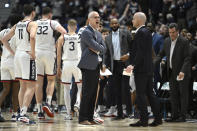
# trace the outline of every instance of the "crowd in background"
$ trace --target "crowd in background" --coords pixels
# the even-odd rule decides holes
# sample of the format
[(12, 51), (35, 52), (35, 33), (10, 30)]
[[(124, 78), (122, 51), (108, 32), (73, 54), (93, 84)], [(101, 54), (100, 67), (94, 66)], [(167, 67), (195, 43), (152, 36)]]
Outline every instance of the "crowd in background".
[[(141, 11), (145, 13), (148, 18), (148, 22), (152, 24), (152, 31), (157, 33), (163, 37), (163, 40), (168, 37), (168, 24), (174, 22), (178, 24), (180, 29), (180, 33), (187, 39), (188, 39), (191, 45), (191, 51), (196, 50), (197, 46), (197, 0), (57, 0), (53, 1), (47, 0), (16, 0), (15, 6), (10, 13), (15, 14), (22, 14), (23, 10), (23, 5), (31, 3), (36, 7), (37, 19), (41, 17), (42, 11), (42, 7), (50, 6), (53, 10), (53, 19), (58, 20), (66, 29), (66, 23), (70, 18), (74, 18), (78, 23), (79, 28), (85, 25), (86, 20), (88, 12), (93, 10), (98, 11), (101, 17), (102, 24), (103, 28), (107, 28), (110, 29), (110, 20), (113, 18), (117, 18), (120, 24), (120, 28), (127, 29), (131, 31), (135, 29), (132, 26), (132, 19), (135, 12)], [(8, 20), (1, 23), (1, 30), (9, 27), (9, 17)], [(193, 75), (192, 83), (197, 79), (197, 75)], [(155, 50), (156, 56), (161, 49)], [(191, 90), (190, 92), (193, 97), (193, 93)], [(76, 91), (72, 89), (73, 93)], [(192, 64), (196, 66), (196, 63)], [(55, 92), (53, 96), (56, 96)], [(193, 107), (194, 106), (190, 103)], [(33, 110), (33, 103), (32, 108)]]
[[(53, 11), (53, 19), (57, 19), (63, 25), (67, 23), (68, 19), (73, 18), (77, 20), (79, 27), (85, 25), (86, 18), (88, 13), (92, 10), (98, 11), (105, 27), (109, 27), (109, 20), (112, 18), (117, 18), (121, 25), (131, 25), (131, 21), (134, 13), (138, 11), (144, 12), (148, 17), (148, 21), (152, 22), (156, 24), (156, 30), (159, 31), (159, 29), (163, 24), (166, 25), (173, 22), (177, 22), (181, 29), (186, 28), (194, 37), (196, 32), (195, 32), (197, 27), (196, 23), (197, 19), (197, 2), (194, 0), (58, 0), (54, 1), (44, 0), (16, 0), (15, 8), (12, 8), (12, 13), (22, 14), (23, 10), (23, 5), (31, 3), (35, 6), (38, 18), (41, 18), (42, 8), (47, 6), (52, 7)], [(7, 27), (7, 23), (6, 21), (2, 23), (3, 28)]]

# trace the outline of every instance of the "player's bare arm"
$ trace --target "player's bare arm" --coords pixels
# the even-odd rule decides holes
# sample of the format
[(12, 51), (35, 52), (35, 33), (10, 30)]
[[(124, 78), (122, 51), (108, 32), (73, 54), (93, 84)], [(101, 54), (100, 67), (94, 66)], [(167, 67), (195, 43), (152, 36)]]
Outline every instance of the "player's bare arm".
[(67, 32), (61, 25), (57, 27), (56, 30), (62, 34), (67, 34)]
[(16, 25), (14, 25), (9, 32), (9, 33), (6, 34), (1, 40), (3, 44), (14, 57), (15, 52), (12, 50), (8, 41), (14, 36), (15, 32)]
[(30, 34), (30, 41), (31, 51), (30, 56), (31, 54), (32, 59), (35, 59), (35, 44), (37, 29), (37, 23), (35, 22), (30, 22), (28, 27), (28, 31)]
[(59, 79), (61, 75), (61, 59), (62, 49), (62, 45), (64, 41), (63, 35), (61, 35), (58, 40), (57, 43), (57, 75)]

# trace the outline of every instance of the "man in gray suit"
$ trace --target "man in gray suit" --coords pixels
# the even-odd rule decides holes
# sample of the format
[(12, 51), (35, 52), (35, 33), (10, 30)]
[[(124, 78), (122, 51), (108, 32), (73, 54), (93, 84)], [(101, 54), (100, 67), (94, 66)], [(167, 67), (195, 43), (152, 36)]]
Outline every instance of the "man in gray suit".
[(102, 60), (100, 56), (100, 55), (104, 54), (106, 49), (101, 33), (98, 32), (97, 29), (99, 27), (100, 21), (100, 17), (98, 13), (98, 12), (93, 11), (88, 14), (89, 25), (86, 28), (81, 35), (81, 44), (82, 54), (81, 59), (78, 65), (78, 66), (81, 70), (82, 74), (82, 97), (80, 106), (79, 119), (79, 123), (84, 125), (88, 125), (97, 124), (93, 121), (94, 107), (96, 99), (97, 90), (98, 86), (99, 76), (100, 64)]
[[(105, 41), (107, 49), (106, 53), (104, 56), (104, 63), (108, 69), (109, 68), (113, 73), (113, 74), (114, 75), (110, 76), (109, 81), (112, 85), (112, 87), (111, 91), (115, 93), (112, 94), (112, 97), (114, 94), (115, 100), (115, 104), (117, 104), (118, 114), (118, 116), (113, 120), (118, 120), (124, 118), (123, 116), (122, 103), (122, 86), (123, 76), (122, 74), (123, 70), (126, 66), (126, 61), (128, 60), (129, 56), (128, 52), (129, 52), (128, 48), (131, 44), (132, 41), (131, 34), (128, 30), (119, 28), (119, 23), (117, 19), (115, 18), (110, 21), (110, 26), (112, 30), (112, 32), (106, 37)], [(127, 79), (125, 82), (129, 83), (129, 79), (130, 78), (126, 78)]]

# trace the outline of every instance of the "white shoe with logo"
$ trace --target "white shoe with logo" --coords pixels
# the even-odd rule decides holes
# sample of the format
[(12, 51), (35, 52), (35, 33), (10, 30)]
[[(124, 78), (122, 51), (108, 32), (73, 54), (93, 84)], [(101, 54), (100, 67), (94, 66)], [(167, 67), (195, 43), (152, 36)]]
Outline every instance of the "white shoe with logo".
[(64, 120), (73, 120), (71, 115), (67, 114), (66, 113)]
[(102, 124), (104, 121), (97, 112), (94, 112), (94, 114), (93, 118), (96, 123)]

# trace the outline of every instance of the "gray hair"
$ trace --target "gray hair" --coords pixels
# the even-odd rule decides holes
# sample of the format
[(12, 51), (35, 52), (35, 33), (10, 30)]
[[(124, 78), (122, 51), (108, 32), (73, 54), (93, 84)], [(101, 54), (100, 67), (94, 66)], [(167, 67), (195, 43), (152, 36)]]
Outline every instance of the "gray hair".
[(95, 14), (96, 13), (97, 14), (99, 13), (95, 11), (91, 11), (88, 15), (88, 19), (92, 17), (94, 13)]

